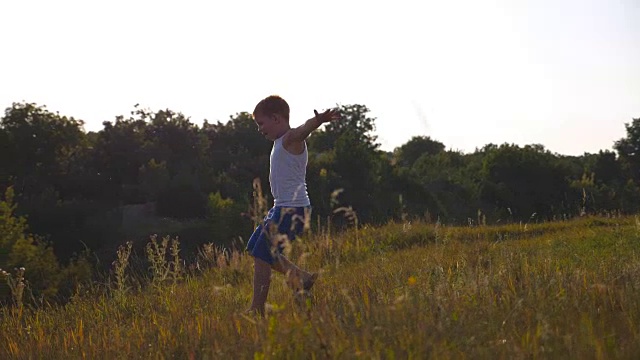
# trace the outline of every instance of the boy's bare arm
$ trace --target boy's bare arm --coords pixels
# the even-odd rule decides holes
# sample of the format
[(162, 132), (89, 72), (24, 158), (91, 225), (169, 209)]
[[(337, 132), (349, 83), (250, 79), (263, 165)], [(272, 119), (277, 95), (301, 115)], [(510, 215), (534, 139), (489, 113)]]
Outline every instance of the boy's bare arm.
[(287, 141), (290, 143), (300, 143), (305, 140), (310, 134), (324, 123), (337, 120), (340, 118), (339, 112), (335, 109), (330, 109), (320, 114), (314, 110), (316, 116), (308, 120), (300, 126), (290, 130)]

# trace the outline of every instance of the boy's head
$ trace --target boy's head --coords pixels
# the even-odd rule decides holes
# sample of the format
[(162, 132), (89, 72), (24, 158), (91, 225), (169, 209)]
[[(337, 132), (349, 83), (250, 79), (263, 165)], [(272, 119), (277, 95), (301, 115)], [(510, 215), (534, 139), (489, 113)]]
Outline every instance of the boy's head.
[(282, 97), (275, 95), (271, 95), (260, 101), (256, 106), (253, 112), (254, 119), (261, 133), (270, 140), (274, 140), (283, 135), (289, 128), (289, 117), (290, 109), (288, 104)]
[(288, 103), (281, 97), (277, 95), (271, 95), (260, 101), (256, 106), (253, 113), (254, 117), (260, 115), (267, 116), (271, 117), (272, 116), (278, 115), (288, 122), (289, 118), (290, 109)]

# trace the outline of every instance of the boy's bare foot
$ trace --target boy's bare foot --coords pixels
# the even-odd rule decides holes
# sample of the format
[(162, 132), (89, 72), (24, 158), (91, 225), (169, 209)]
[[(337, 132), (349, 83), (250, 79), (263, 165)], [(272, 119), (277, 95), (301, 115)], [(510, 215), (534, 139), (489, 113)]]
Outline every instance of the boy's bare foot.
[(294, 299), (296, 304), (304, 309), (309, 310), (311, 305), (312, 306), (314, 302), (314, 298), (311, 293), (311, 289), (315, 283), (318, 277), (318, 273), (311, 273), (307, 279), (302, 282), (302, 289), (294, 292)]
[(304, 291), (308, 291), (311, 289), (318, 277), (318, 273), (312, 273), (309, 278), (304, 281), (303, 282), (303, 289)]
[(244, 313), (244, 315), (249, 316), (251, 316), (264, 317), (264, 311), (260, 309), (254, 308), (248, 308)]

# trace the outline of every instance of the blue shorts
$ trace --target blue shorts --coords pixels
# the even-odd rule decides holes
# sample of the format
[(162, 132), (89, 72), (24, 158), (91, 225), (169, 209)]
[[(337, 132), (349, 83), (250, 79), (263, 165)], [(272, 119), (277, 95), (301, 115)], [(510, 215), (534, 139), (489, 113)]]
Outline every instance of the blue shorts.
[(264, 218), (262, 223), (255, 229), (248, 242), (246, 249), (251, 255), (273, 265), (276, 256), (282, 253), (284, 248), (285, 238), (291, 241), (297, 236), (301, 235), (304, 229), (305, 216), (310, 216), (311, 206), (307, 207), (273, 207)]

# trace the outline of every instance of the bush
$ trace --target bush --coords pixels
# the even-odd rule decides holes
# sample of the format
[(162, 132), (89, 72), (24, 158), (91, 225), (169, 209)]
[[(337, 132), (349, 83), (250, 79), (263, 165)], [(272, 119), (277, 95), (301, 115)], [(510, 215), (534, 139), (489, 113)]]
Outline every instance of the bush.
[(242, 205), (238, 204), (231, 199), (221, 197), (220, 191), (215, 193), (210, 193), (208, 197), (207, 208), (207, 221), (211, 224), (212, 232), (212, 242), (223, 244), (229, 244), (233, 238), (241, 235), (245, 232), (251, 231), (251, 219), (242, 217), (243, 210)]
[(206, 211), (206, 199), (200, 191), (193, 186), (185, 185), (175, 185), (167, 188), (159, 192), (157, 203), (157, 215), (163, 217), (169, 217), (179, 219), (183, 219), (204, 218)]
[[(67, 269), (61, 268), (52, 247), (41, 238), (35, 235), (27, 233), (28, 226), (26, 218), (15, 216), (14, 212), (17, 206), (13, 201), (14, 197), (13, 188), (9, 187), (5, 193), (4, 200), (0, 202), (0, 268), (10, 271), (13, 269), (24, 268), (24, 275), (32, 295), (38, 299), (50, 299), (58, 295), (59, 286), (63, 281), (67, 284), (76, 285), (79, 280), (91, 280), (91, 268), (85, 260), (72, 261)], [(7, 301), (11, 295), (8, 287), (4, 284), (0, 288), (0, 301)]]

